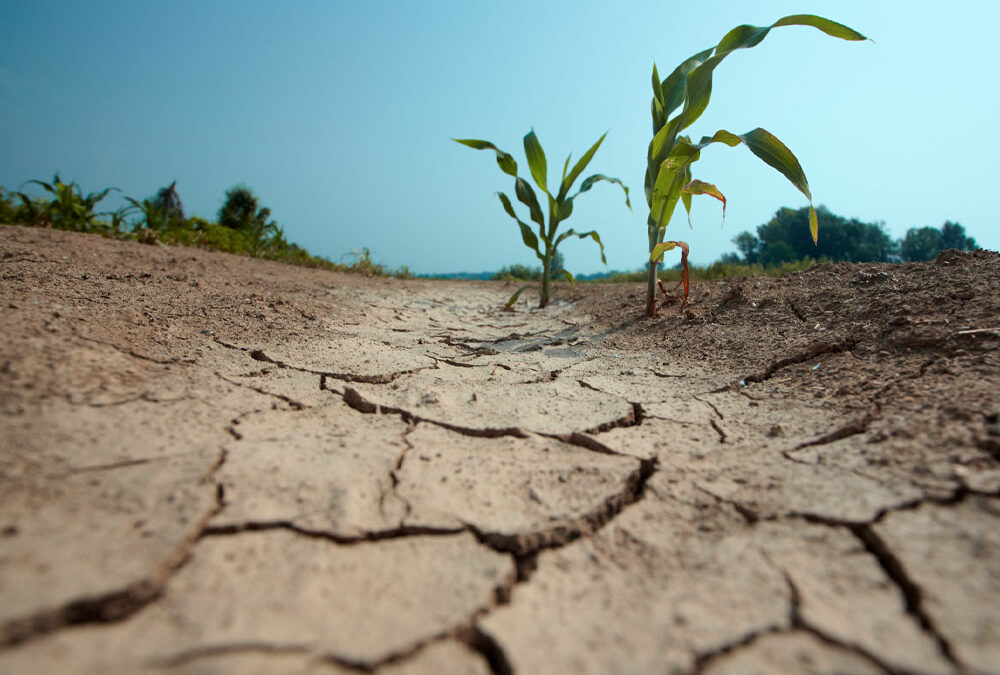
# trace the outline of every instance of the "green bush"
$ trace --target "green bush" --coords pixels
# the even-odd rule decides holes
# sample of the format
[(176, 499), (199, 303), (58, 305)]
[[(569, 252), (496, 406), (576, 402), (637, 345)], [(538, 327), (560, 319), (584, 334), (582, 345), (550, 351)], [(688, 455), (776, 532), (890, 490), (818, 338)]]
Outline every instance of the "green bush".
[(542, 271), (541, 267), (530, 267), (520, 264), (514, 264), (502, 268), (491, 277), (491, 280), (514, 281), (539, 281), (542, 276)]
[(57, 173), (50, 184), (39, 180), (30, 180), (25, 183), (38, 185), (51, 195), (51, 199), (47, 200), (31, 197), (21, 192), (17, 192), (22, 208), (17, 215), (20, 222), (28, 225), (52, 227), (81, 232), (101, 232), (107, 228), (107, 223), (97, 221), (99, 215), (94, 209), (114, 188), (107, 188), (103, 191), (84, 194), (76, 182), (63, 183)]

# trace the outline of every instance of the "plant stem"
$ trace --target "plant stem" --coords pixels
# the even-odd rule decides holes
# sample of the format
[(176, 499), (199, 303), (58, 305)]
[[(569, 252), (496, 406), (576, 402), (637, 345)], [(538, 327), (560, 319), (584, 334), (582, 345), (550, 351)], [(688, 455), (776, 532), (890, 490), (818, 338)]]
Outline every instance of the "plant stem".
[(647, 292), (646, 313), (646, 317), (652, 317), (656, 315), (655, 300), (655, 291), (657, 276), (657, 269), (658, 263), (650, 262), (649, 264)]
[(549, 286), (550, 278), (551, 256), (546, 255), (543, 260), (543, 265), (542, 286), (541, 295), (539, 303), (539, 308), (545, 308), (549, 303)]

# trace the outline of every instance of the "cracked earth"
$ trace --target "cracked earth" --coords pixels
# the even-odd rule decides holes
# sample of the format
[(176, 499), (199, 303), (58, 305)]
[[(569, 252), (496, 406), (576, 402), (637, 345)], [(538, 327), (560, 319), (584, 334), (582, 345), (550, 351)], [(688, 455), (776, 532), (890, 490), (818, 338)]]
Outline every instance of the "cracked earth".
[(2, 227), (0, 245), (0, 673), (565, 673), (1000, 673), (1000, 255), (947, 252), (932, 264), (826, 265), (792, 277), (696, 284), (686, 313), (667, 306), (656, 320), (642, 319), (643, 289), (636, 285), (562, 287), (550, 308), (499, 311), (510, 290), (502, 284), (359, 278), (188, 249), (154, 247), (63, 232)]

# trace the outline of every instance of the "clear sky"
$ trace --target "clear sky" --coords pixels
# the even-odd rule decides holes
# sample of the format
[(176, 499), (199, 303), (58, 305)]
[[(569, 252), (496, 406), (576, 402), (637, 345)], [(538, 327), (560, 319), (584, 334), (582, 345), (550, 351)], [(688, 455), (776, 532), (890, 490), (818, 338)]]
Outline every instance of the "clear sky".
[[(450, 137), (484, 138), (515, 154), (528, 176), (520, 139), (534, 127), (556, 173), (570, 151), (578, 158), (604, 131), (611, 131), (588, 169), (620, 178), (632, 188), (633, 211), (626, 210), (621, 190), (603, 182), (578, 199), (569, 227), (599, 230), (607, 248), (608, 269), (637, 269), (646, 259), (646, 212), (642, 188), (650, 134), (650, 74), (654, 59), (664, 76), (681, 60), (716, 43), (729, 28), (741, 23), (765, 25), (786, 14), (810, 12), (843, 22), (875, 40), (850, 44), (805, 27), (780, 28), (756, 48), (731, 56), (716, 72), (712, 101), (705, 115), (689, 130), (696, 139), (724, 127), (739, 134), (761, 125), (781, 138), (801, 159), (817, 205), (869, 222), (883, 221), (894, 238), (911, 228), (958, 220), (983, 248), (1000, 248), (996, 202), (1000, 137), (991, 130), (1000, 116), (997, 88), (999, 3), (988, 0), (832, 0), (702, 0), (696, 3), (667, 2), (407, 0), (334, 1), (179, 0), (173, 3), (35, 0), (0, 4), (0, 185), (16, 190), (28, 178), (49, 179), (56, 170), (88, 191), (114, 186), (139, 199), (176, 180), (187, 212), (213, 218), (227, 188), (240, 181), (252, 186), (293, 241), (336, 260), (353, 249), (368, 247), (377, 261), (423, 273), (492, 270), (511, 263), (536, 263), (493, 193), (512, 190), (512, 179), (500, 172), (490, 154), (458, 146)], [(667, 234), (690, 242), (694, 262), (706, 263), (731, 250), (734, 235), (763, 223), (781, 206), (803, 207), (807, 202), (783, 177), (742, 148), (711, 147), (695, 167), (695, 177), (717, 184), (730, 200), (725, 225), (716, 201), (697, 197), (690, 230), (681, 210)], [(574, 274), (603, 270), (594, 242), (572, 240), (561, 247)]]

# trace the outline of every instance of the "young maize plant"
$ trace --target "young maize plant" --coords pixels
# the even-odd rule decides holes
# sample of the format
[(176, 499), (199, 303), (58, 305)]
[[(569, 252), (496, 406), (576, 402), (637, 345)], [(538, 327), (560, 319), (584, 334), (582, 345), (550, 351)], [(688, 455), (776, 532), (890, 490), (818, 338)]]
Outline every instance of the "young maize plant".
[[(472, 139), (451, 139), (477, 150), (489, 149), (495, 151), (498, 165), (503, 172), (515, 178), (515, 194), (518, 200), (529, 209), (530, 218), (537, 226), (537, 233), (526, 223), (519, 219), (508, 196), (500, 191), (497, 195), (506, 213), (518, 223), (524, 244), (536, 254), (543, 267), (539, 307), (544, 309), (549, 304), (551, 269), (559, 244), (571, 236), (593, 239), (600, 248), (602, 262), (606, 264), (604, 246), (595, 230), (579, 233), (570, 228), (557, 236), (558, 225), (572, 215), (575, 198), (601, 180), (616, 184), (624, 189), (627, 207), (631, 210), (628, 188), (618, 179), (595, 173), (583, 180), (577, 192), (570, 196), (573, 184), (589, 163), (606, 136), (606, 132), (570, 169), (571, 155), (567, 157), (557, 192), (554, 196), (547, 186), (547, 163), (545, 154), (534, 132), (530, 131), (522, 140), (531, 175), (536, 184), (547, 197), (548, 207), (548, 224), (535, 191), (528, 182), (517, 174), (517, 164), (512, 155), (499, 149), (490, 142)], [(563, 276), (573, 285), (575, 279), (566, 269), (556, 271), (556, 276)], [(517, 290), (508, 301), (507, 306), (511, 307), (528, 285)]]
[(28, 180), (25, 184), (36, 184), (52, 195), (52, 199), (39, 208), (31, 198), (21, 192), (17, 193), (31, 219), (40, 223), (47, 223), (57, 228), (83, 232), (88, 232), (101, 228), (96, 218), (100, 215), (94, 211), (96, 205), (106, 197), (109, 192), (119, 190), (115, 188), (108, 188), (100, 192), (91, 192), (84, 196), (77, 182), (63, 183), (57, 173), (50, 184), (40, 180)]
[[(814, 244), (818, 239), (818, 222), (807, 180), (795, 155), (776, 137), (760, 127), (740, 135), (722, 129), (696, 143), (681, 132), (695, 122), (706, 109), (711, 96), (713, 71), (730, 53), (759, 45), (773, 28), (794, 25), (811, 26), (831, 36), (850, 41), (860, 41), (868, 39), (849, 27), (818, 16), (803, 14), (786, 16), (766, 28), (742, 24), (729, 31), (716, 46), (697, 53), (680, 64), (666, 79), (660, 80), (654, 63), (652, 75), (653, 97), (651, 107), (654, 135), (648, 149), (645, 182), (645, 194), (649, 209), (648, 226), (650, 261), (648, 276), (646, 315), (656, 315), (655, 296), (656, 268), (664, 253), (678, 247), (682, 250), (683, 309), (687, 302), (688, 290), (687, 244), (679, 241), (664, 241), (665, 232), (678, 202), (682, 202), (690, 217), (691, 200), (694, 195), (708, 195), (722, 202), (724, 218), (726, 199), (716, 186), (692, 178), (691, 166), (700, 158), (700, 151), (712, 143), (722, 143), (732, 147), (744, 143), (751, 152), (784, 175), (810, 202), (809, 224)], [(677, 108), (682, 108), (674, 117), (669, 117)]]

